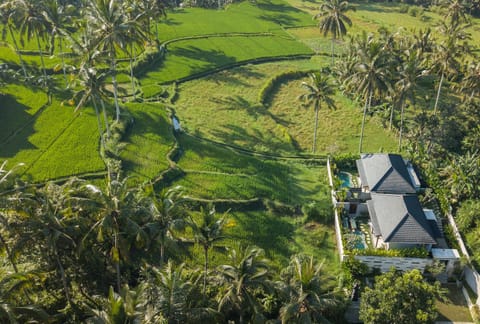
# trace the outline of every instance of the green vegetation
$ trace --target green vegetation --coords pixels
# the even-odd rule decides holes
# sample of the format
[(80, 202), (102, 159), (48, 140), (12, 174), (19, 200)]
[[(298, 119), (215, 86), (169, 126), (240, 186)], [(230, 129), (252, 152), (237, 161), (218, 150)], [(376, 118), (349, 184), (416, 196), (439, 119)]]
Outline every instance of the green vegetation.
[[(148, 314), (152, 322), (238, 322), (343, 320), (345, 293), (366, 272), (353, 262), (343, 282), (336, 280), (342, 275), (336, 254), (331, 206), (325, 168), (326, 154), (349, 154), (337, 164), (350, 165), (360, 139), (360, 152), (407, 152), (420, 167), (445, 211), (452, 204), (463, 226), (471, 249), (475, 252), (478, 221), (462, 209), (464, 202), (478, 200), (478, 137), (478, 49), (468, 51), (466, 32), (471, 32), (473, 47), (479, 44), (478, 20), (466, 27), (462, 6), (431, 6), (424, 0), (426, 9), (394, 3), (352, 3), (358, 11), (345, 13), (344, 22), (353, 21), (345, 41), (340, 41), (346, 30), (327, 19), (318, 27), (312, 17), (322, 5), (322, 18), (337, 10), (322, 3), (274, 0), (244, 1), (227, 5), (224, 1), (185, 1), (180, 9), (155, 0), (107, 1), (5, 0), (0, 3), (1, 22), (6, 31), (0, 52), (0, 118), (0, 252), (0, 322), (76, 322), (80, 321), (143, 322)], [(298, 101), (309, 72), (319, 72), (332, 78), (330, 95), (336, 110), (318, 109), (318, 119)], [(389, 286), (367, 291), (368, 305), (363, 308), (365, 319), (370, 321), (370, 307), (377, 307), (374, 294)], [(436, 314), (430, 298), (423, 303), (433, 307), (406, 322), (432, 320)], [(409, 273), (406, 278), (422, 289), (421, 275)], [(394, 292), (400, 301), (411, 292), (403, 285)], [(183, 131), (173, 131), (172, 115), (179, 118)], [(10, 177), (5, 162), (14, 167), (19, 178)], [(387, 304), (387, 313), (398, 313), (398, 304)], [(424, 31), (443, 20), (443, 30)], [(313, 128), (315, 133), (314, 155), (310, 155)], [(91, 182), (74, 179), (74, 175), (93, 178)], [(390, 282), (404, 278), (391, 273)], [(340, 1), (332, 0), (327, 3), (344, 6)], [(319, 28), (334, 39), (322, 37)]]

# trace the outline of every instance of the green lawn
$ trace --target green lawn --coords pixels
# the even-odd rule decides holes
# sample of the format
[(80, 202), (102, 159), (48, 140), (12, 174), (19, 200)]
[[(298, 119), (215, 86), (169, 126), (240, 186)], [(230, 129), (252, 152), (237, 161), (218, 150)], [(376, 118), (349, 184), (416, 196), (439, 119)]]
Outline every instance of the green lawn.
[(471, 322), (472, 320), (470, 312), (466, 301), (462, 293), (461, 289), (452, 283), (441, 286), (449, 290), (446, 296), (446, 300), (442, 302), (437, 300), (436, 305), (438, 309), (439, 316), (436, 320), (440, 321), (463, 322)]

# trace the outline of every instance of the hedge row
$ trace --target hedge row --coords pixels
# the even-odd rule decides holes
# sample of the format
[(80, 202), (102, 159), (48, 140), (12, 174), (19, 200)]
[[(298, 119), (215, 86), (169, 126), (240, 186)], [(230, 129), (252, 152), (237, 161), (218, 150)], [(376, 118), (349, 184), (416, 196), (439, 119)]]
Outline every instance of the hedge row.
[(267, 81), (260, 91), (258, 96), (258, 100), (262, 105), (266, 105), (272, 91), (272, 90), (276, 88), (279, 83), (287, 82), (288, 81), (305, 77), (309, 73), (313, 71), (288, 71), (280, 74), (276, 75)]

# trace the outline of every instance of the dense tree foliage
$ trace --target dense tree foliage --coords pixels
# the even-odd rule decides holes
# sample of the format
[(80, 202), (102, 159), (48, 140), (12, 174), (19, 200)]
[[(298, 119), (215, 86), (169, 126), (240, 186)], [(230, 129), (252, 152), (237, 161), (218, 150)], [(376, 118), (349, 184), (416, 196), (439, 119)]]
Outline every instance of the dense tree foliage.
[(360, 318), (366, 323), (428, 323), (433, 323), (437, 315), (435, 305), (435, 297), (442, 293), (438, 282), (434, 284), (427, 283), (423, 278), (419, 270), (413, 270), (402, 274), (391, 269), (391, 271), (377, 277), (373, 288), (366, 288), (362, 296), (360, 307)]

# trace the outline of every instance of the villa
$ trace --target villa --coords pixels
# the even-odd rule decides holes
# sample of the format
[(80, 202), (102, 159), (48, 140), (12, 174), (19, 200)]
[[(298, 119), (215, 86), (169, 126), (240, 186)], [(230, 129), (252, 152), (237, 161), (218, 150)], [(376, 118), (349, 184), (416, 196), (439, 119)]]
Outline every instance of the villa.
[[(405, 160), (398, 154), (362, 154), (355, 164), (357, 168), (358, 177), (349, 174), (353, 181), (349, 182), (348, 190), (345, 201), (337, 201), (338, 195), (333, 191), (333, 202), (339, 208), (336, 212), (337, 235), (341, 236), (337, 241), (342, 245), (341, 252), (344, 244), (349, 253), (366, 249), (372, 250), (373, 255), (363, 254), (354, 256), (371, 267), (379, 268), (383, 271), (388, 271), (391, 265), (403, 270), (414, 268), (424, 269), (434, 258), (444, 263), (448, 274), (452, 272), (455, 264), (458, 260), (458, 251), (449, 249), (444, 237), (442, 223), (431, 209), (423, 208), (417, 193), (422, 190), (422, 185), (411, 163)], [(429, 258), (412, 258), (404, 257), (392, 258), (376, 256), (373, 251), (378, 249), (389, 250), (409, 249), (420, 248), (428, 252)]]

